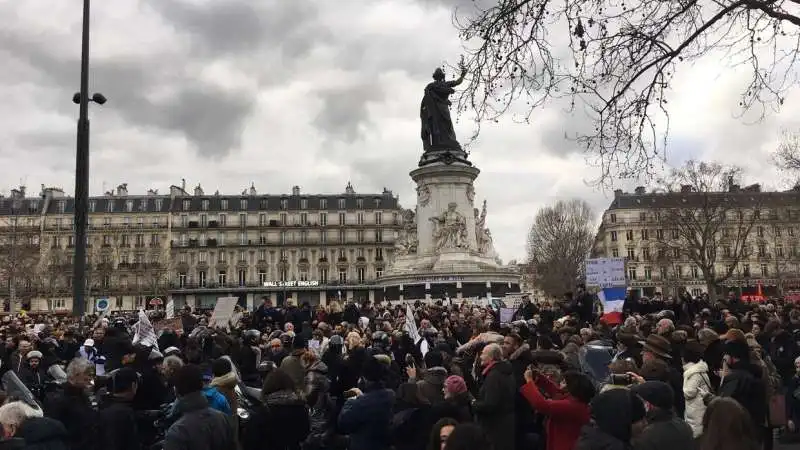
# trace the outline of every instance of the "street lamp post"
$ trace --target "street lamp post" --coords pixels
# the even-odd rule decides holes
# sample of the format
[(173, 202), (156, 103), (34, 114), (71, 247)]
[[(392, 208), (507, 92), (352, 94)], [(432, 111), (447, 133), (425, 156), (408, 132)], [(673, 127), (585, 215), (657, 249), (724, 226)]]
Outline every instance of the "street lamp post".
[(79, 104), (79, 115), (77, 126), (76, 170), (75, 189), (74, 219), (75, 231), (75, 246), (73, 284), (73, 315), (82, 316), (85, 310), (87, 253), (88, 206), (89, 188), (89, 133), (90, 127), (88, 115), (88, 104), (90, 100), (101, 105), (105, 103), (107, 99), (101, 94), (95, 92), (90, 99), (88, 94), (90, 26), (90, 0), (83, 0), (82, 46), (80, 76), (80, 92), (73, 95), (73, 102)]

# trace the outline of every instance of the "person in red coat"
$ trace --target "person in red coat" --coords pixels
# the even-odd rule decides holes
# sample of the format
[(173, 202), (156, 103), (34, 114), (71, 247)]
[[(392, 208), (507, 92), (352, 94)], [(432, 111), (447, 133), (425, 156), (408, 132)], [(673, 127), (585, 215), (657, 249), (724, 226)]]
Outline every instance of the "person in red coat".
[(580, 435), (581, 428), (590, 422), (590, 409), (589, 404), (596, 392), (594, 385), (589, 378), (580, 372), (570, 371), (564, 373), (561, 386), (557, 385), (547, 377), (528, 367), (524, 375), (526, 382), (521, 389), (521, 393), (534, 410), (546, 416), (546, 450), (572, 450)]

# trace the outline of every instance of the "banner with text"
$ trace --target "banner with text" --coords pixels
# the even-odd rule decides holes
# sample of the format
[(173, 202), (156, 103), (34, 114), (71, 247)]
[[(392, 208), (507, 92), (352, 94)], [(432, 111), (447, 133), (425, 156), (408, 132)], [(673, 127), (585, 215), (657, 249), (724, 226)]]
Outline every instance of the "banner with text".
[(624, 303), (627, 293), (627, 286), (625, 270), (625, 258), (594, 258), (585, 260), (586, 281), (585, 285), (602, 288), (598, 293), (598, 298), (603, 306), (603, 315), (602, 320), (608, 323), (620, 323), (622, 318), (622, 314)]

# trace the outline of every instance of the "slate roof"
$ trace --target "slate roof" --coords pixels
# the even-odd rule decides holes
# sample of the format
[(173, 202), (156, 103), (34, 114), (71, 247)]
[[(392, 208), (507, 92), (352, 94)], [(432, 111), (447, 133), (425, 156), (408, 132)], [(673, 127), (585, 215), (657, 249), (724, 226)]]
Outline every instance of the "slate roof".
[(700, 207), (705, 204), (729, 204), (731, 208), (741, 207), (746, 208), (750, 207), (769, 208), (800, 207), (800, 191), (796, 190), (781, 192), (750, 192), (746, 191), (732, 192), (722, 192), (700, 193), (694, 192), (646, 193), (642, 194), (628, 193), (617, 194), (607, 210), (672, 208), (691, 207)]
[[(296, 211), (305, 211), (326, 210), (330, 211), (351, 210), (391, 210), (400, 208), (398, 199), (390, 194), (350, 194), (328, 195), (290, 195), (211, 195), (193, 196), (189, 195), (173, 197), (161, 195), (138, 196), (90, 197), (90, 214), (116, 214), (202, 212), (223, 212)], [(17, 215), (40, 215), (46, 200), (37, 197), (21, 199), (13, 199), (9, 197), (0, 197), (0, 216)], [(49, 215), (74, 213), (74, 198), (65, 197), (48, 200), (46, 213)], [(301, 208), (301, 200), (307, 200), (306, 208)], [(339, 200), (344, 200), (344, 208), (339, 207)], [(202, 207), (205, 200), (208, 204), (207, 210)], [(184, 208), (184, 202), (188, 202), (189, 209)]]

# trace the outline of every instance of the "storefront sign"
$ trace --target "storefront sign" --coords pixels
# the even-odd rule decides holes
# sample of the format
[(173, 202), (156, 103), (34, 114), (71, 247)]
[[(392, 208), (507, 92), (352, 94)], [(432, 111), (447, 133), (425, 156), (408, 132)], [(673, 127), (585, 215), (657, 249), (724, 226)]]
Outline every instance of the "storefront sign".
[(315, 287), (320, 285), (320, 282), (316, 280), (306, 281), (302, 281), (296, 280), (294, 281), (268, 281), (263, 283), (263, 287), (281, 287), (279, 288), (288, 287)]

